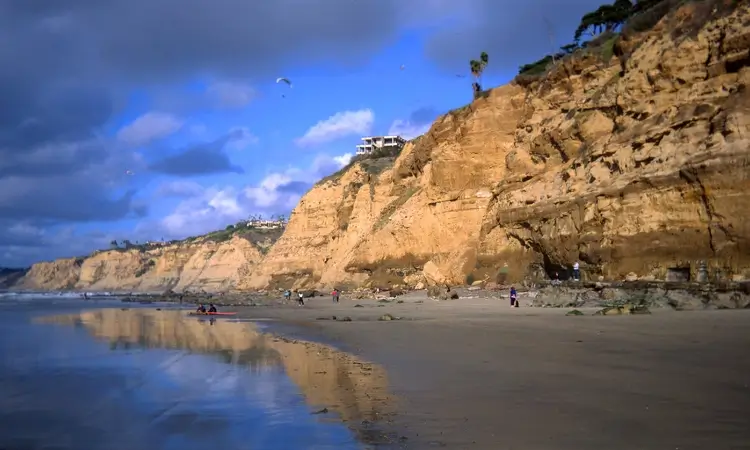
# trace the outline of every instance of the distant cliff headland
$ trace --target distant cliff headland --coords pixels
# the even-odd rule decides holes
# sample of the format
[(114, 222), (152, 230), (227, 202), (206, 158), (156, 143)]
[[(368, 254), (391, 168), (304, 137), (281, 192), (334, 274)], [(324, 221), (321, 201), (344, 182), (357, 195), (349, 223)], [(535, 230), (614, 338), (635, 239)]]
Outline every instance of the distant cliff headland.
[(474, 102), (437, 118), (428, 133), (408, 143), (399, 154), (376, 154), (361, 158), (316, 184), (301, 200), (284, 227), (269, 229), (233, 227), (184, 241), (141, 245), (125, 244), (87, 256), (36, 264), (15, 284), (15, 288), (148, 291), (179, 290), (219, 291), (285, 287), (412, 286), (419, 284), (462, 284), (477, 280), (518, 282), (567, 275), (573, 263), (579, 260), (584, 280), (633, 280), (696, 279), (701, 260), (711, 280), (750, 280), (748, 162), (750, 158), (750, 7), (744, 2), (728, 0), (617, 2), (585, 14), (569, 46), (523, 67), (511, 84), (485, 91), (479, 85), (486, 58), (470, 63), (476, 85)]

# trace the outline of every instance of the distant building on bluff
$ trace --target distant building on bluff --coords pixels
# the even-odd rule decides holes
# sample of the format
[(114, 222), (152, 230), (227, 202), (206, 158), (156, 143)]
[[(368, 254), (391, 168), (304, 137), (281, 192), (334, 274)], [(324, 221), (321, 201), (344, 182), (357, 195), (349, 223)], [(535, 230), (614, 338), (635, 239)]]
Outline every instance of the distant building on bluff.
[(285, 228), (287, 221), (283, 218), (274, 220), (252, 219), (243, 222), (246, 227), (260, 229), (272, 229)]
[(400, 136), (392, 135), (394, 136), (386, 136), (364, 137), (360, 139), (365, 143), (356, 146), (356, 155), (366, 155), (371, 153), (376, 150), (383, 149), (391, 149), (400, 151), (407, 141)]

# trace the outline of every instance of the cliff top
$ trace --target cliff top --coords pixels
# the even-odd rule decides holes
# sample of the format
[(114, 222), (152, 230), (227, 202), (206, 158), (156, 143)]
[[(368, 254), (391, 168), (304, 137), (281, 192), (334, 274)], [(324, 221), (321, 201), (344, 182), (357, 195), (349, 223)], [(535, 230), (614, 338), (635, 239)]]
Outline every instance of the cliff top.
[(605, 63), (610, 61), (613, 56), (617, 56), (623, 70), (628, 59), (653, 30), (659, 34), (669, 34), (675, 42), (688, 37), (695, 37), (702, 27), (712, 20), (716, 20), (733, 12), (741, 4), (740, 0), (644, 0), (632, 2), (628, 0), (616, 0), (611, 4), (604, 4), (597, 9), (583, 15), (580, 24), (573, 34), (573, 41), (569, 44), (562, 46), (557, 53), (547, 55), (536, 61), (520, 66), (518, 74), (513, 81), (517, 84), (527, 87), (551, 77), (559, 81), (560, 70), (568, 76), (569, 66), (573, 60), (595, 56)]
[(235, 224), (227, 225), (224, 229), (212, 231), (202, 235), (192, 236), (179, 240), (157, 241), (142, 243), (136, 242), (135, 244), (128, 240), (112, 241), (110, 248), (97, 250), (94, 254), (105, 251), (116, 251), (137, 250), (142, 251), (169, 246), (189, 245), (205, 243), (219, 243), (229, 241), (235, 236), (246, 240), (255, 246), (264, 254), (283, 233), (284, 225), (274, 223), (270, 225), (256, 225), (250, 221), (241, 221)]

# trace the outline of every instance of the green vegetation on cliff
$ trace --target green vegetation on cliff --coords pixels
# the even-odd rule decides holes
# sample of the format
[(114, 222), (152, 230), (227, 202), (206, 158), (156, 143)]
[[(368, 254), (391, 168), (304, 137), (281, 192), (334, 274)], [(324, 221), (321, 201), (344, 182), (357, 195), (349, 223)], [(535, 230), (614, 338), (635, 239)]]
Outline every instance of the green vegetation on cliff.
[[(605, 4), (594, 10), (583, 15), (578, 26), (573, 35), (573, 42), (561, 47), (558, 53), (546, 55), (537, 61), (520, 66), (518, 74), (514, 81), (523, 86), (527, 86), (543, 78), (556, 63), (572, 56), (592, 52), (599, 55), (603, 62), (608, 62), (617, 52), (619, 40), (628, 39), (635, 34), (651, 30), (667, 15), (681, 6), (691, 3), (696, 7), (689, 19), (672, 29), (672, 36), (686, 35), (696, 31), (711, 18), (731, 11), (740, 4), (740, 0), (641, 0), (634, 3), (629, 0), (616, 0), (611, 4)], [(618, 55), (623, 64), (629, 55), (622, 53)], [(583, 40), (586, 36), (591, 38), (587, 41)]]
[(392, 148), (383, 148), (375, 150), (372, 153), (354, 156), (349, 163), (337, 171), (330, 175), (323, 178), (316, 183), (316, 186), (329, 182), (336, 182), (349, 170), (355, 165), (359, 163), (363, 170), (371, 175), (376, 176), (391, 167), (393, 163), (400, 153), (402, 149)]
[[(203, 235), (193, 236), (180, 240), (141, 243), (137, 242), (134, 243), (127, 239), (120, 241), (113, 240), (110, 244), (110, 250), (119, 251), (124, 251), (135, 250), (141, 253), (168, 245), (184, 245), (193, 243), (212, 242), (219, 243), (227, 241), (236, 236), (244, 239), (256, 246), (261, 253), (266, 253), (275, 242), (283, 233), (285, 226), (275, 226), (257, 225), (251, 220), (228, 225), (225, 229), (213, 231)], [(282, 215), (279, 219), (283, 222), (286, 221)], [(261, 218), (254, 218), (256, 222), (261, 221)]]

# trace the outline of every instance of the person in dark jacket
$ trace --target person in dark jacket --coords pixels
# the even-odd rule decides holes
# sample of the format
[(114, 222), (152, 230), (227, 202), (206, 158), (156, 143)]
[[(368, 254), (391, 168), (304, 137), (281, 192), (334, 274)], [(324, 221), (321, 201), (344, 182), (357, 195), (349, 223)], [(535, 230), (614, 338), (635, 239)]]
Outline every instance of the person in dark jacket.
[(204, 305), (200, 303), (196, 311), (198, 313), (206, 313), (206, 309)]
[(218, 312), (216, 306), (210, 303), (208, 311), (210, 313), (214, 313)]
[(517, 293), (516, 288), (512, 286), (510, 290), (510, 306), (513, 307), (518, 307)]

